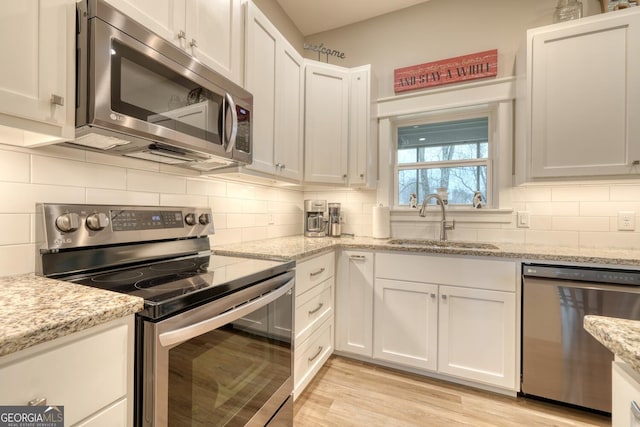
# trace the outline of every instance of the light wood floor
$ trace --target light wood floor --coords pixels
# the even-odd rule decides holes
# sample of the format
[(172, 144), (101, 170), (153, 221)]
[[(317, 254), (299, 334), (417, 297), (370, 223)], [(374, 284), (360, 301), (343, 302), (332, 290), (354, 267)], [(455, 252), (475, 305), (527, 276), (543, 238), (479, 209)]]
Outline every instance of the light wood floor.
[(394, 426), (528, 426), (611, 426), (610, 418), (528, 399), (509, 397), (381, 367), (333, 355), (294, 404), (294, 426), (299, 427), (330, 426)]

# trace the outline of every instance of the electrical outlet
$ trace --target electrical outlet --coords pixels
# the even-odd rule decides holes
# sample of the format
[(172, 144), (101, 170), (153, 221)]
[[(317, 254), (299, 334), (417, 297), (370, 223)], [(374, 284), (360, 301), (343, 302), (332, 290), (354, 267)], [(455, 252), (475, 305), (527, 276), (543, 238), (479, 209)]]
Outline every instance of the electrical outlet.
[(619, 211), (618, 214), (618, 230), (623, 231), (635, 231), (635, 211)]
[(275, 225), (275, 215), (273, 213), (269, 213), (268, 216), (268, 225)]
[(530, 216), (528, 211), (518, 211), (517, 214), (517, 224), (516, 224), (518, 228), (529, 228), (530, 226)]

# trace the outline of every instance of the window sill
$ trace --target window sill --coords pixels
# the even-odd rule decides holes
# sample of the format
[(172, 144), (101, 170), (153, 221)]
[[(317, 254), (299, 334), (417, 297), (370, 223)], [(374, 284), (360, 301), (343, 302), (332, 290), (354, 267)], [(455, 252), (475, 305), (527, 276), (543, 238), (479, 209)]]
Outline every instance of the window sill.
[[(505, 224), (513, 222), (513, 209), (509, 208), (482, 208), (478, 209), (468, 206), (447, 206), (446, 211), (446, 215), (447, 219), (454, 219), (458, 222), (473, 223), (503, 223)], [(419, 209), (394, 207), (390, 210), (392, 222), (423, 222), (440, 221), (441, 213), (439, 206), (429, 206), (425, 218), (418, 215)]]

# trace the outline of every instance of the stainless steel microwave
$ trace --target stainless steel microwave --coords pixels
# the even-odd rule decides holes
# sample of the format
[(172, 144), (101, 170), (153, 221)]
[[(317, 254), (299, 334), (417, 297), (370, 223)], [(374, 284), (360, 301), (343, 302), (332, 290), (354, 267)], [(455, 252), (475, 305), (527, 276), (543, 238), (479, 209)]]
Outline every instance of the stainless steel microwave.
[(235, 164), (252, 163), (252, 94), (201, 63), (176, 46), (165, 40), (101, 0), (85, 0), (77, 3), (76, 128), (76, 139), (66, 144), (79, 148), (187, 167), (200, 170), (210, 170)]

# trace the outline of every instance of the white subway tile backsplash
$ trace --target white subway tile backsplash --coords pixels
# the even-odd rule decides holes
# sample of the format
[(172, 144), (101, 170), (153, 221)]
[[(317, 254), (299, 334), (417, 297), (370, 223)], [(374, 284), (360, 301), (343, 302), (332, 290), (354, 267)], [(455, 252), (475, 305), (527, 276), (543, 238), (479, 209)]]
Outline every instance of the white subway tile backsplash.
[(624, 202), (614, 202), (602, 203), (587, 201), (580, 202), (580, 216), (607, 216), (605, 217), (617, 216), (619, 211), (633, 211), (640, 212), (640, 198), (639, 200)]
[(27, 244), (25, 245), (4, 245), (0, 246), (0, 276), (18, 275), (19, 274), (31, 273), (35, 271), (35, 254), (36, 252), (34, 244)]
[(205, 196), (182, 194), (160, 194), (160, 206), (180, 206), (203, 207), (209, 207), (209, 198)]
[(567, 231), (593, 231), (608, 232), (610, 228), (610, 223), (609, 218), (605, 217), (552, 217), (552, 229), (558, 231), (562, 230)]
[(28, 183), (30, 179), (30, 158), (29, 154), (5, 150), (0, 150), (0, 181), (9, 182), (17, 182)]
[(640, 184), (634, 185), (612, 185), (610, 191), (610, 197), (611, 201), (627, 201), (636, 202), (640, 201)]
[(608, 201), (610, 196), (610, 189), (606, 186), (572, 186), (568, 187), (556, 187), (552, 188), (552, 201), (556, 202), (577, 201), (587, 200), (596, 201)]
[(85, 199), (85, 189), (80, 187), (68, 187), (52, 185), (47, 185), (0, 182), (0, 209), (0, 213), (35, 213), (35, 207), (36, 203), (48, 202), (55, 203), (84, 203)]
[(32, 242), (31, 227), (31, 214), (0, 214), (0, 245), (6, 245), (27, 244)]
[(132, 191), (155, 192), (182, 194), (186, 194), (186, 177), (132, 169), (127, 169), (127, 174), (126, 189)]
[(579, 202), (527, 202), (525, 210), (530, 212), (531, 215), (541, 215), (564, 216), (576, 216), (580, 214), (580, 206)]
[(578, 247), (580, 241), (579, 236), (579, 232), (575, 231), (553, 231), (531, 230), (525, 230), (525, 243), (529, 244), (554, 246), (573, 247)]
[(511, 200), (514, 202), (524, 201), (525, 202), (546, 202), (551, 201), (551, 188), (547, 187), (530, 186), (530, 187), (525, 186), (521, 187), (516, 187), (512, 189), (511, 194)]
[(268, 227), (264, 226), (260, 227), (259, 225), (255, 227), (248, 227), (242, 228), (242, 241), (245, 242), (258, 240), (262, 240), (268, 238)]
[(186, 183), (187, 185), (187, 193), (190, 194), (199, 195), (214, 196), (225, 197), (227, 190), (227, 184), (224, 182), (201, 179), (188, 178)]
[(94, 164), (65, 159), (32, 155), (31, 158), (31, 183), (36, 184), (52, 184), (68, 186), (119, 189), (124, 190), (126, 186), (127, 175), (125, 169), (110, 166)]
[(122, 190), (116, 190), (100, 189), (86, 188), (86, 203), (93, 204), (129, 205), (137, 205), (156, 206), (160, 205), (160, 195), (157, 193), (128, 191)]
[(625, 231), (607, 232), (596, 232), (584, 231), (580, 233), (580, 247), (591, 247), (604, 248), (608, 247), (613, 248), (630, 248), (637, 249), (640, 245), (640, 232)]

